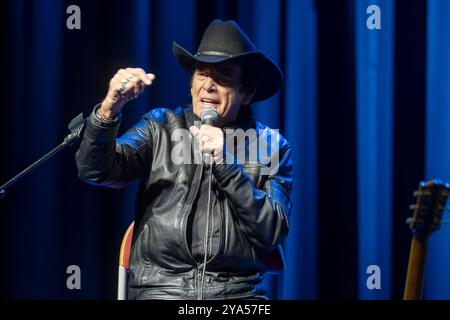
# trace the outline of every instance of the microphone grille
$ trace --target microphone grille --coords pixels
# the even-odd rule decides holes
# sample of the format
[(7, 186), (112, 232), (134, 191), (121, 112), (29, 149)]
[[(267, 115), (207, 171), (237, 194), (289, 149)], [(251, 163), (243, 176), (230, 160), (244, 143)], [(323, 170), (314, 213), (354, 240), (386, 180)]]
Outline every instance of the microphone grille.
[(219, 113), (214, 108), (208, 107), (209, 108), (204, 108), (201, 113), (200, 116), (202, 123), (211, 125), (215, 123), (218, 119), (219, 117)]

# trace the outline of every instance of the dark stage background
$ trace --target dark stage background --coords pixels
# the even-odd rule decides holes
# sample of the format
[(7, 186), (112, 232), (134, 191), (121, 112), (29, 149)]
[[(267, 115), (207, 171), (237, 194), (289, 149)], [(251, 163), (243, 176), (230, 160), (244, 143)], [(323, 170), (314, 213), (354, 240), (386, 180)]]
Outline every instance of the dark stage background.
[[(411, 214), (407, 207), (413, 202), (412, 193), (421, 179), (450, 177), (450, 1), (328, 0), (215, 0), (89, 1), (11, 0), (0, 2), (3, 57), (0, 118), (1, 184), (60, 142), (67, 133), (67, 123), (81, 111), (86, 116), (105, 95), (109, 79), (120, 67), (137, 66), (157, 74), (156, 82), (144, 95), (125, 108), (121, 132), (135, 123), (142, 114), (155, 107), (174, 107), (189, 102), (188, 77), (172, 57), (171, 44), (174, 40), (192, 51), (197, 48), (203, 30), (215, 18), (236, 19), (258, 47), (278, 62), (285, 74), (285, 87), (275, 97), (253, 106), (256, 118), (282, 132), (292, 144), (295, 169), (294, 205), (286, 248), (287, 270), (281, 275), (268, 277), (267, 283), (276, 299), (400, 299), (403, 290), (411, 235), (404, 220)], [(132, 219), (136, 184), (119, 191), (99, 188), (84, 183), (78, 179), (74, 158), (76, 146), (62, 152), (10, 189), (5, 199), (0, 200), (1, 261), (0, 266), (0, 298), (17, 299), (115, 299), (118, 255), (121, 238)], [(425, 298), (450, 300), (450, 227), (446, 224), (431, 238), (426, 277)], [(381, 30), (369, 30), (366, 26), (367, 6), (377, 4), (381, 11)], [(68, 30), (66, 8), (74, 3), (81, 8), (81, 30)], [(81, 290), (68, 290), (66, 267), (77, 264), (81, 269)], [(381, 290), (369, 290), (366, 285), (369, 265), (379, 265), (381, 272)]]

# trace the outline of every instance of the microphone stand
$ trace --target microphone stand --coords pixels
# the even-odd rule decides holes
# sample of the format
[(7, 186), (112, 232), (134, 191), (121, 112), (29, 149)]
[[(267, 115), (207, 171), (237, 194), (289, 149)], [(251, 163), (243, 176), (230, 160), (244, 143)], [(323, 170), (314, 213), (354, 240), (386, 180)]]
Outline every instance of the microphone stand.
[(85, 125), (85, 120), (82, 113), (76, 117), (69, 123), (68, 127), (71, 133), (65, 137), (63, 142), (26, 168), (18, 174), (1, 186), (0, 187), (0, 198), (3, 198), (6, 194), (6, 190), (24, 176), (35, 168), (42, 164), (51, 157), (66, 147), (72, 145), (81, 137), (81, 133)]

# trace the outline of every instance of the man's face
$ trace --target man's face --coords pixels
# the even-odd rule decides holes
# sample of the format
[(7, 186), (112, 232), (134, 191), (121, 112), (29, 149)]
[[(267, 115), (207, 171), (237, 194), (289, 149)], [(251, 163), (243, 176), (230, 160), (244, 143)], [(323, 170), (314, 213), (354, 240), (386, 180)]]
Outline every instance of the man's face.
[(192, 79), (191, 91), (193, 111), (199, 118), (202, 111), (207, 107), (211, 107), (217, 110), (220, 116), (218, 125), (222, 125), (235, 120), (241, 105), (249, 103), (251, 96), (241, 92), (241, 68), (237, 65), (229, 63), (223, 63), (219, 64), (198, 64)]

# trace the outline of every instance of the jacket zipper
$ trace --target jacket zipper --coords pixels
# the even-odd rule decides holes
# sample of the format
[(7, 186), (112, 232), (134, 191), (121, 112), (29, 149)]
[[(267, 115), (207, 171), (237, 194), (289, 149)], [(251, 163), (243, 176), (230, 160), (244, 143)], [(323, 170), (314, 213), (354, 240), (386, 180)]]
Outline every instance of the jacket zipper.
[[(217, 250), (215, 253), (207, 262), (208, 263), (212, 262), (218, 255), (220, 252), (222, 248), (222, 233), (223, 235), (222, 228), (222, 224), (223, 226), (222, 219), (222, 210), (219, 210), (220, 216), (218, 220), (219, 222), (219, 245)], [(218, 198), (218, 196), (217, 193), (214, 197), (214, 199), (211, 204), (211, 212), (214, 207), (214, 203), (216, 202), (219, 203)], [(211, 239), (212, 241), (212, 237), (213, 233), (211, 233)], [(220, 207), (222, 208), (222, 204)], [(210, 231), (213, 232), (213, 231), (214, 230)], [(213, 223), (212, 226), (213, 228)]]
[(195, 277), (194, 293), (199, 300), (201, 298), (199, 290), (200, 287), (199, 278), (201, 278), (201, 269), (199, 266), (199, 264), (192, 255), (189, 249), (189, 246), (187, 242), (187, 222), (190, 212), (191, 214), (192, 203), (195, 199), (197, 195), (201, 180), (203, 170), (203, 166), (199, 165), (196, 170), (194, 177), (194, 181), (193, 185), (195, 189), (187, 196), (191, 196), (190, 203), (187, 204), (184, 211), (182, 215), (182, 228), (183, 232), (182, 237), (184, 241), (185, 251), (194, 266), (196, 266), (197, 270)]
[(202, 179), (197, 179), (199, 175), (201, 178), (203, 170), (203, 166), (199, 165), (200, 168), (196, 170), (194, 178), (197, 178), (196, 181), (197, 183), (194, 184), (195, 190), (194, 194), (195, 193), (192, 197), (193, 200), (187, 205), (185, 211), (183, 212), (182, 219), (183, 226), (182, 227), (183, 233), (182, 237), (183, 237), (185, 247), (185, 251), (186, 251), (188, 256), (193, 263), (193, 265), (198, 265), (197, 261), (195, 259), (192, 255), (189, 249), (189, 246), (187, 242), (187, 222), (188, 218), (191, 213), (192, 203), (195, 199), (197, 195), (201, 180)]
[[(207, 260), (206, 264), (210, 263), (212, 261), (218, 256), (222, 249), (224, 240), (224, 229), (223, 231), (224, 225), (224, 221), (223, 223), (224, 215), (223, 210), (224, 208), (223, 203), (218, 200), (217, 200), (219, 196), (217, 193), (214, 198), (215, 199), (212, 203), (212, 205), (210, 213), (214, 207), (214, 201), (216, 201), (219, 205), (220, 203), (219, 217), (218, 222), (219, 220), (219, 244), (218, 248), (213, 257), (212, 257), (208, 260)], [(199, 291), (198, 289), (197, 299), (200, 299), (199, 300), (203, 298), (203, 291), (200, 291), (205, 289), (201, 287), (202, 277), (202, 271), (203, 265), (201, 262), (198, 266), (197, 273), (198, 285)], [(213, 228), (214, 224), (213, 223), (211, 228)]]

